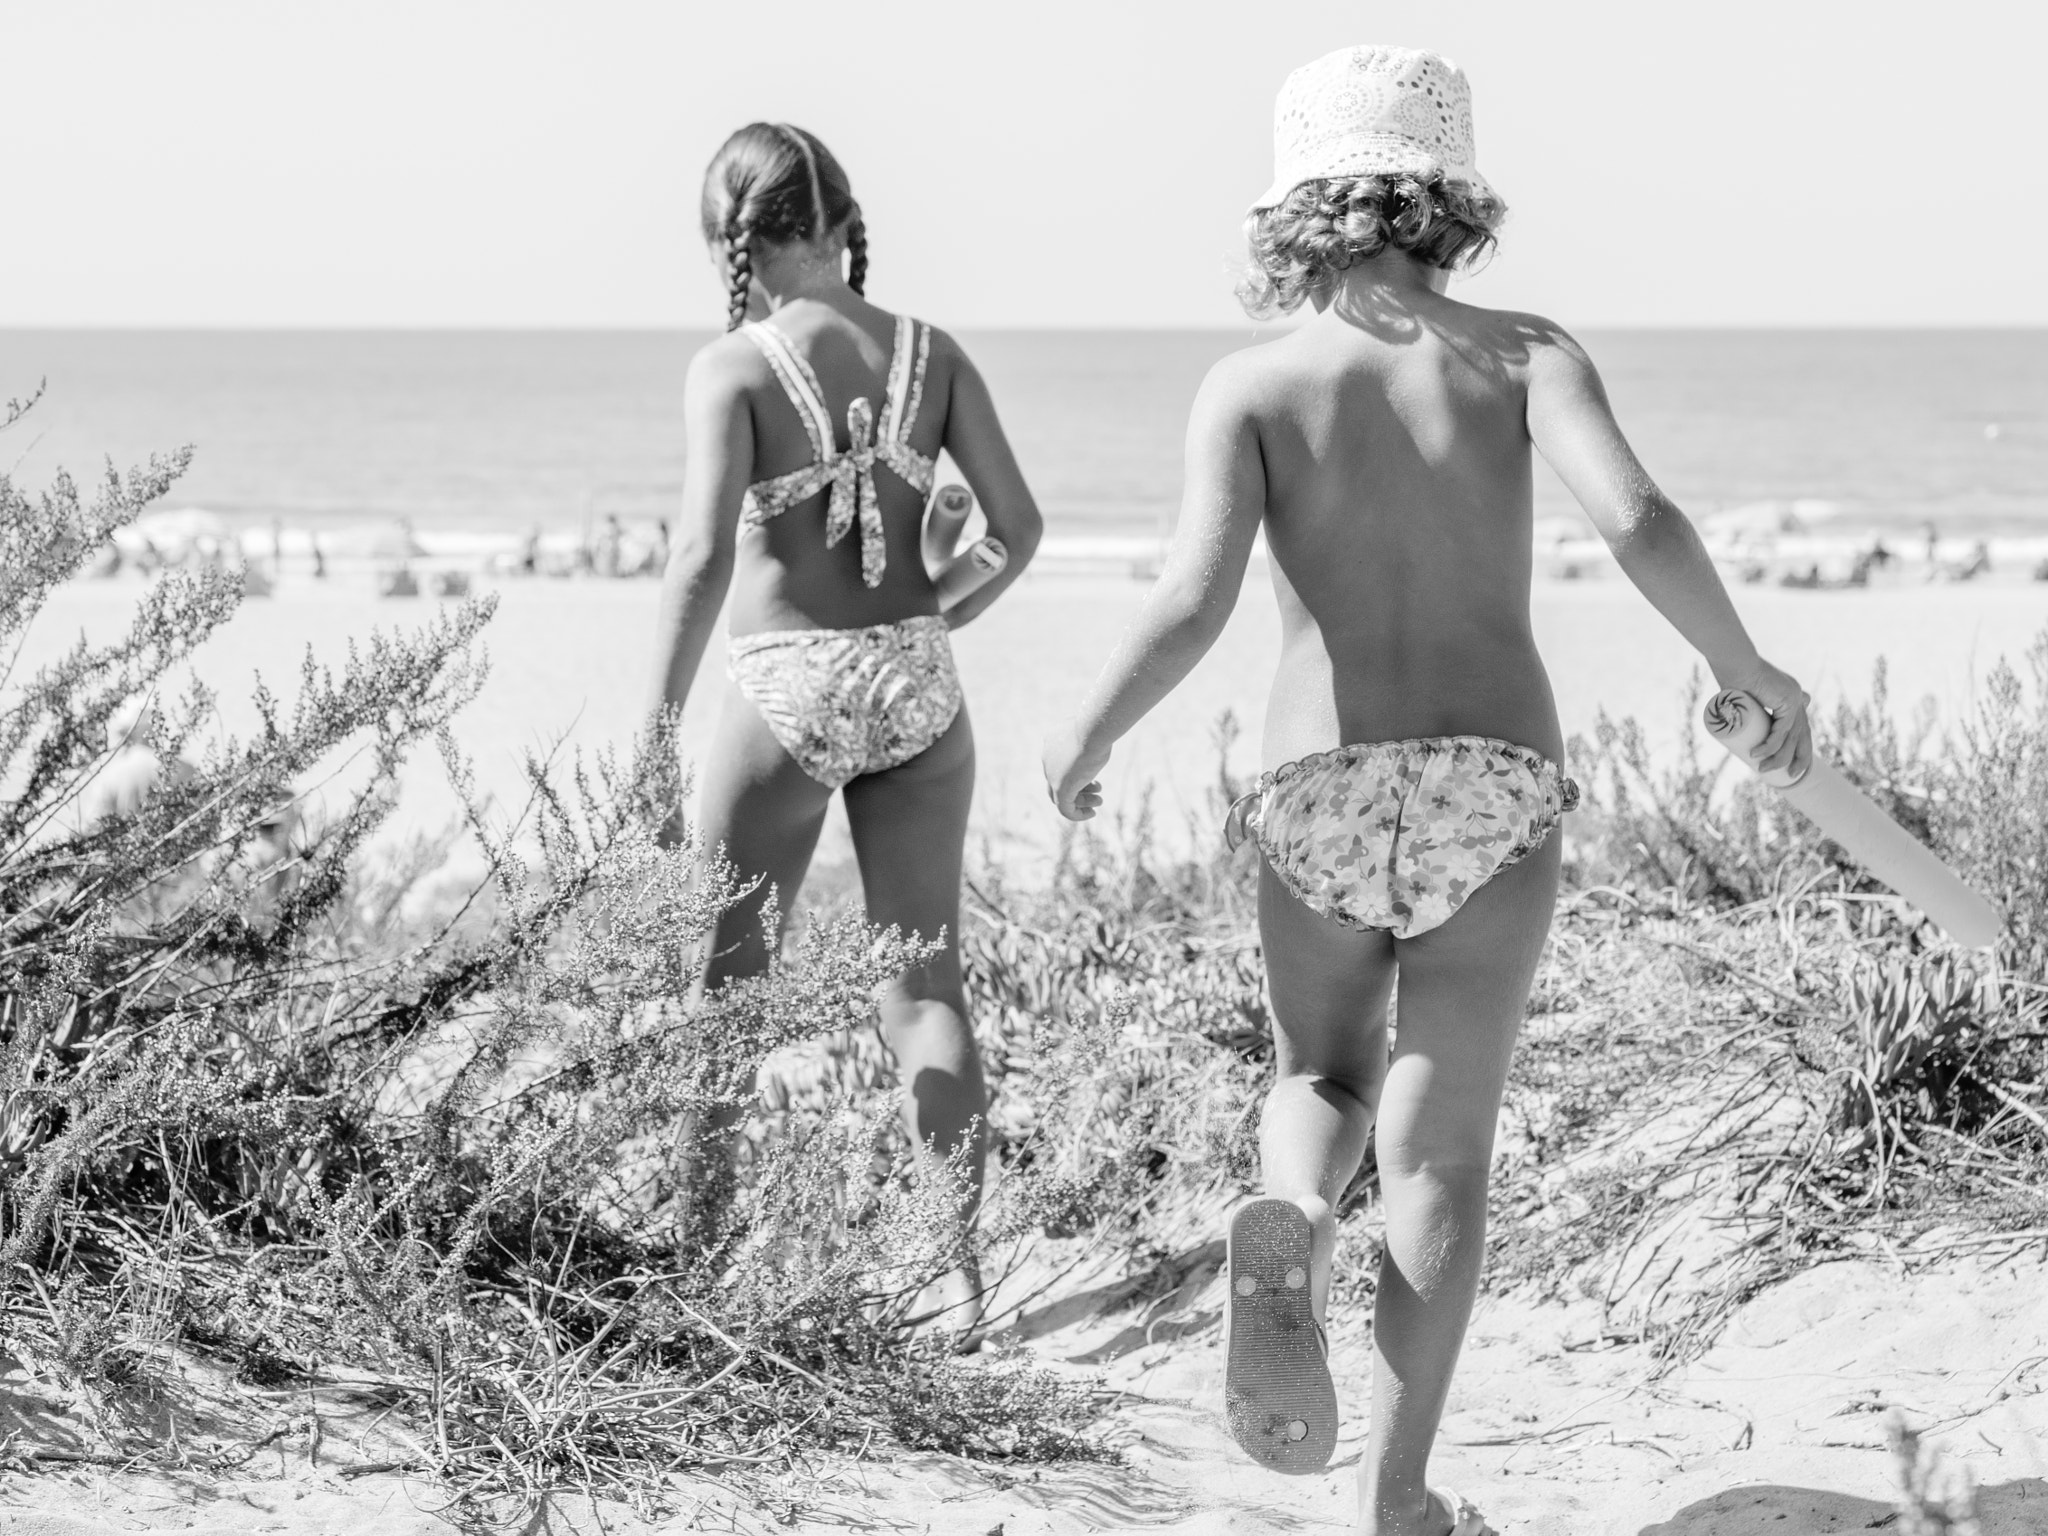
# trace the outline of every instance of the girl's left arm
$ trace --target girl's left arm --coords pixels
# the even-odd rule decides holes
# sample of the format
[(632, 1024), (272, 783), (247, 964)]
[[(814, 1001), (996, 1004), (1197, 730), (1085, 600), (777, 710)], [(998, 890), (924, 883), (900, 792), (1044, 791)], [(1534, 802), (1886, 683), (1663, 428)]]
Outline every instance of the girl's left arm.
[(959, 629), (989, 607), (1022, 573), (1034, 555), (1042, 534), (1042, 517), (1013, 454), (987, 386), (967, 354), (945, 333), (933, 330), (934, 348), (949, 352), (950, 384), (943, 447), (959, 466), (983, 510), (989, 534), (1005, 544), (1007, 563), (993, 578), (946, 609), (943, 616), (950, 628)]
[(1048, 790), (1063, 817), (1089, 820), (1101, 802), (1100, 775), (1116, 742), (1187, 675), (1220, 635), (1237, 601), (1251, 549), (1266, 511), (1266, 481), (1256, 422), (1232, 359), (1211, 370), (1193, 405), (1186, 447), (1183, 509), (1164, 569), (1134, 623), (1122, 637), (1074, 719), (1048, 734), (1043, 758)]

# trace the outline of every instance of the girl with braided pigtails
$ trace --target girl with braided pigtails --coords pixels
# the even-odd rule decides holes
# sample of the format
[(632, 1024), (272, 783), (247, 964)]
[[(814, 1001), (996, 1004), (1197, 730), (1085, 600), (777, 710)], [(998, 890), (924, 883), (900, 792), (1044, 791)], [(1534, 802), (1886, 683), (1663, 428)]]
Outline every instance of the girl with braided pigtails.
[[(965, 1223), (979, 1194), (985, 1089), (963, 990), (957, 939), (964, 839), (974, 776), (974, 745), (947, 637), (996, 599), (1030, 561), (1042, 524), (979, 372), (945, 332), (867, 301), (867, 230), (843, 169), (821, 140), (792, 125), (757, 123), (738, 130), (714, 156), (702, 186), (701, 230), (729, 293), (727, 335), (696, 354), (686, 379), (684, 504), (663, 587), (653, 706), (680, 712), (730, 591), (729, 684), (702, 777), (697, 830), (706, 848), (720, 847), (755, 891), (720, 917), (702, 976), (707, 989), (766, 969), (774, 941), (761, 920), (771, 896), (789, 911), (806, 872), (833, 791), (843, 791), (870, 922), (943, 943), (935, 959), (895, 979), (879, 1002), (882, 1025), (905, 1086), (908, 1130), (933, 1164), (963, 1157), (972, 1181)], [(922, 517), (941, 449), (953, 456), (1010, 557), (999, 575), (943, 610), (920, 549)], [(966, 1332), (979, 1314), (978, 1283), (966, 1264), (947, 1282), (946, 1326)]]
[(1762, 762), (1800, 774), (1812, 754), (1804, 692), (1757, 653), (1689, 521), (1652, 483), (1621, 434), (1587, 354), (1553, 322), (1451, 299), (1449, 277), (1490, 250), (1505, 208), (1474, 165), (1469, 85), (1453, 64), (1419, 49), (1362, 47), (1334, 52), (1289, 76), (1275, 111), (1276, 182), (1247, 218), (1252, 270), (1242, 297), (1253, 314), (1313, 310), (1297, 329), (1219, 363), (1200, 389), (1189, 426), (1183, 513), (1161, 578), (1073, 721), (1047, 738), (1045, 774), (1061, 813), (1084, 820), (1102, 803), (1099, 778), (1114, 744), (1194, 666), (1230, 617), (1254, 542), (1263, 530), (1282, 623), (1282, 651), (1268, 706), (1261, 780), (1231, 811), (1224, 832), (1260, 851), (1259, 924), (1275, 1028), (1276, 1075), (1258, 1124), (1265, 1197), (1241, 1204), (1227, 1222), (1225, 1413), (1241, 1447), (1276, 1472), (1320, 1473), (1337, 1443), (1338, 1408), (1325, 1331), (1338, 1202), (1371, 1147), (1387, 1231), (1374, 1297), (1371, 1435), (1362, 1449), (1356, 1530), (1367, 1536), (1481, 1536), (1492, 1529), (1471, 1503), (1425, 1479), (1485, 1257), (1489, 1166), (1508, 1066), (1553, 911), (1560, 870), (1559, 821), (1577, 802), (1549, 683), (1531, 632), (1532, 452), (1541, 452), (1576, 496), (1632, 581), (1702, 654), (1722, 687), (1747, 689), (1774, 717)]

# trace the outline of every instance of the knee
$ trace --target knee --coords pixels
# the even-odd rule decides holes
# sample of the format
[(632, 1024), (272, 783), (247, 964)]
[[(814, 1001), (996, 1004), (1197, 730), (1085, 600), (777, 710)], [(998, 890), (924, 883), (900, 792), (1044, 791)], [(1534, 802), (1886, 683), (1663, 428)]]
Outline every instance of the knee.
[(1455, 1116), (1437, 1120), (1391, 1121), (1383, 1118), (1377, 1129), (1375, 1156), (1383, 1178), (1420, 1179), (1447, 1186), (1485, 1188), (1489, 1178), (1494, 1142), (1493, 1121), (1461, 1123)]
[(1332, 1069), (1283, 1060), (1277, 1064), (1273, 1093), (1280, 1095), (1307, 1093), (1334, 1103), (1341, 1110), (1359, 1109), (1370, 1115), (1376, 1106), (1385, 1073), (1364, 1065)]

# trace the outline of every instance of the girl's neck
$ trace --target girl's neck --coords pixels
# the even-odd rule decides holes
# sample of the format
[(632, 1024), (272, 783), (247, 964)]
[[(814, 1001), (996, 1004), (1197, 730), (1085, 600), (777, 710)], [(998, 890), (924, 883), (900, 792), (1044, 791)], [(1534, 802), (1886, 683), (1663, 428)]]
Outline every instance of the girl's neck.
[(1344, 270), (1319, 308), (1334, 307), (1342, 311), (1421, 301), (1446, 292), (1451, 274), (1391, 247)]
[(759, 255), (754, 262), (754, 279), (770, 314), (802, 299), (816, 300), (841, 309), (854, 298), (842, 269), (842, 252), (837, 248), (822, 249), (808, 246), (793, 245)]

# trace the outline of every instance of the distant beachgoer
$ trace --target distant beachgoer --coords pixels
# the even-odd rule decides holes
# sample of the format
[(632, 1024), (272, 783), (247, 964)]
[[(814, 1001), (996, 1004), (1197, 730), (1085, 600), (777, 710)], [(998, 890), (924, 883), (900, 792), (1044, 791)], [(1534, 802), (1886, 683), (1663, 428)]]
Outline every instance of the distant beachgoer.
[[(1374, 1143), (1388, 1229), (1375, 1298), (1373, 1420), (1361, 1460), (1359, 1529), (1380, 1536), (1473, 1536), (1489, 1528), (1475, 1509), (1424, 1480), (1484, 1262), (1489, 1163), (1510, 1060), (1559, 889), (1560, 818), (1577, 804), (1550, 686), (1531, 632), (1532, 445), (1561, 476), (1636, 586), (1704, 657), (1721, 686), (1749, 690), (1773, 715), (1764, 764), (1803, 773), (1812, 753), (1804, 692), (1755, 650), (1694, 527), (1646, 475), (1620, 430), (1586, 351), (1548, 319), (1469, 306), (1445, 295), (1449, 276), (1491, 250), (1505, 206), (1474, 167), (1468, 84), (1449, 61), (1414, 49), (1351, 48), (1291, 75), (1276, 114), (1278, 179), (1246, 221), (1254, 266), (1241, 294), (1254, 316), (1312, 307), (1313, 320), (1212, 368), (1191, 413), (1183, 510), (1164, 573), (1074, 719), (1048, 736), (1044, 766), (1053, 801), (1072, 820), (1095, 815), (1112, 747), (1186, 675), (1223, 631), (1262, 526), (1284, 630), (1257, 788), (1233, 806), (1226, 831), (1260, 849), (1260, 930), (1276, 1027), (1276, 1076), (1259, 1121), (1265, 1197), (1242, 1205), (1230, 1219), (1225, 1404), (1235, 1437), (1262, 1465), (1296, 1474), (1321, 1471), (1336, 1444), (1337, 1406), (1324, 1337), (1338, 1198)], [(1389, 999), (1399, 1000), (1390, 1055)]]
[(533, 576), (538, 572), (541, 530), (537, 525), (528, 534), (522, 542), (515, 564), (515, 569), (522, 575)]
[[(686, 450), (681, 520), (665, 573), (653, 705), (680, 711), (731, 586), (728, 685), (699, 795), (698, 833), (762, 887), (719, 919), (702, 975), (707, 988), (764, 971), (773, 956), (760, 916), (772, 891), (788, 913), (804, 878), (834, 790), (843, 790), (870, 921), (945, 944), (936, 959), (895, 979), (881, 1000), (881, 1021), (907, 1088), (906, 1116), (913, 1139), (941, 1163), (963, 1148), (977, 1189), (983, 1160), (984, 1083), (964, 993), (957, 939), (964, 839), (974, 777), (973, 742), (947, 635), (985, 610), (1030, 562), (1042, 525), (981, 376), (950, 335), (866, 301), (867, 231), (840, 164), (814, 135), (789, 125), (756, 123), (737, 131), (714, 156), (702, 189), (701, 228), (729, 291), (728, 335), (700, 350), (689, 368), (684, 405)], [(920, 552), (923, 511), (941, 449), (957, 460), (1010, 558), (1000, 574), (943, 612)], [(947, 1322), (965, 1330), (979, 1314), (979, 1280), (963, 1269), (946, 1284)]]
[(606, 514), (604, 527), (599, 537), (595, 556), (596, 574), (603, 578), (616, 579), (622, 574), (623, 564), (622, 558), (624, 538), (624, 531), (616, 514)]
[(82, 794), (80, 805), (84, 824), (89, 830), (113, 818), (136, 815), (162, 782), (186, 782), (196, 770), (181, 757), (162, 758), (154, 743), (158, 717), (152, 703), (142, 698), (125, 703), (110, 717), (107, 728), (107, 752)]
[(308, 532), (309, 543), (313, 567), (313, 575), (315, 579), (325, 579), (327, 575), (325, 556), (316, 532)]

